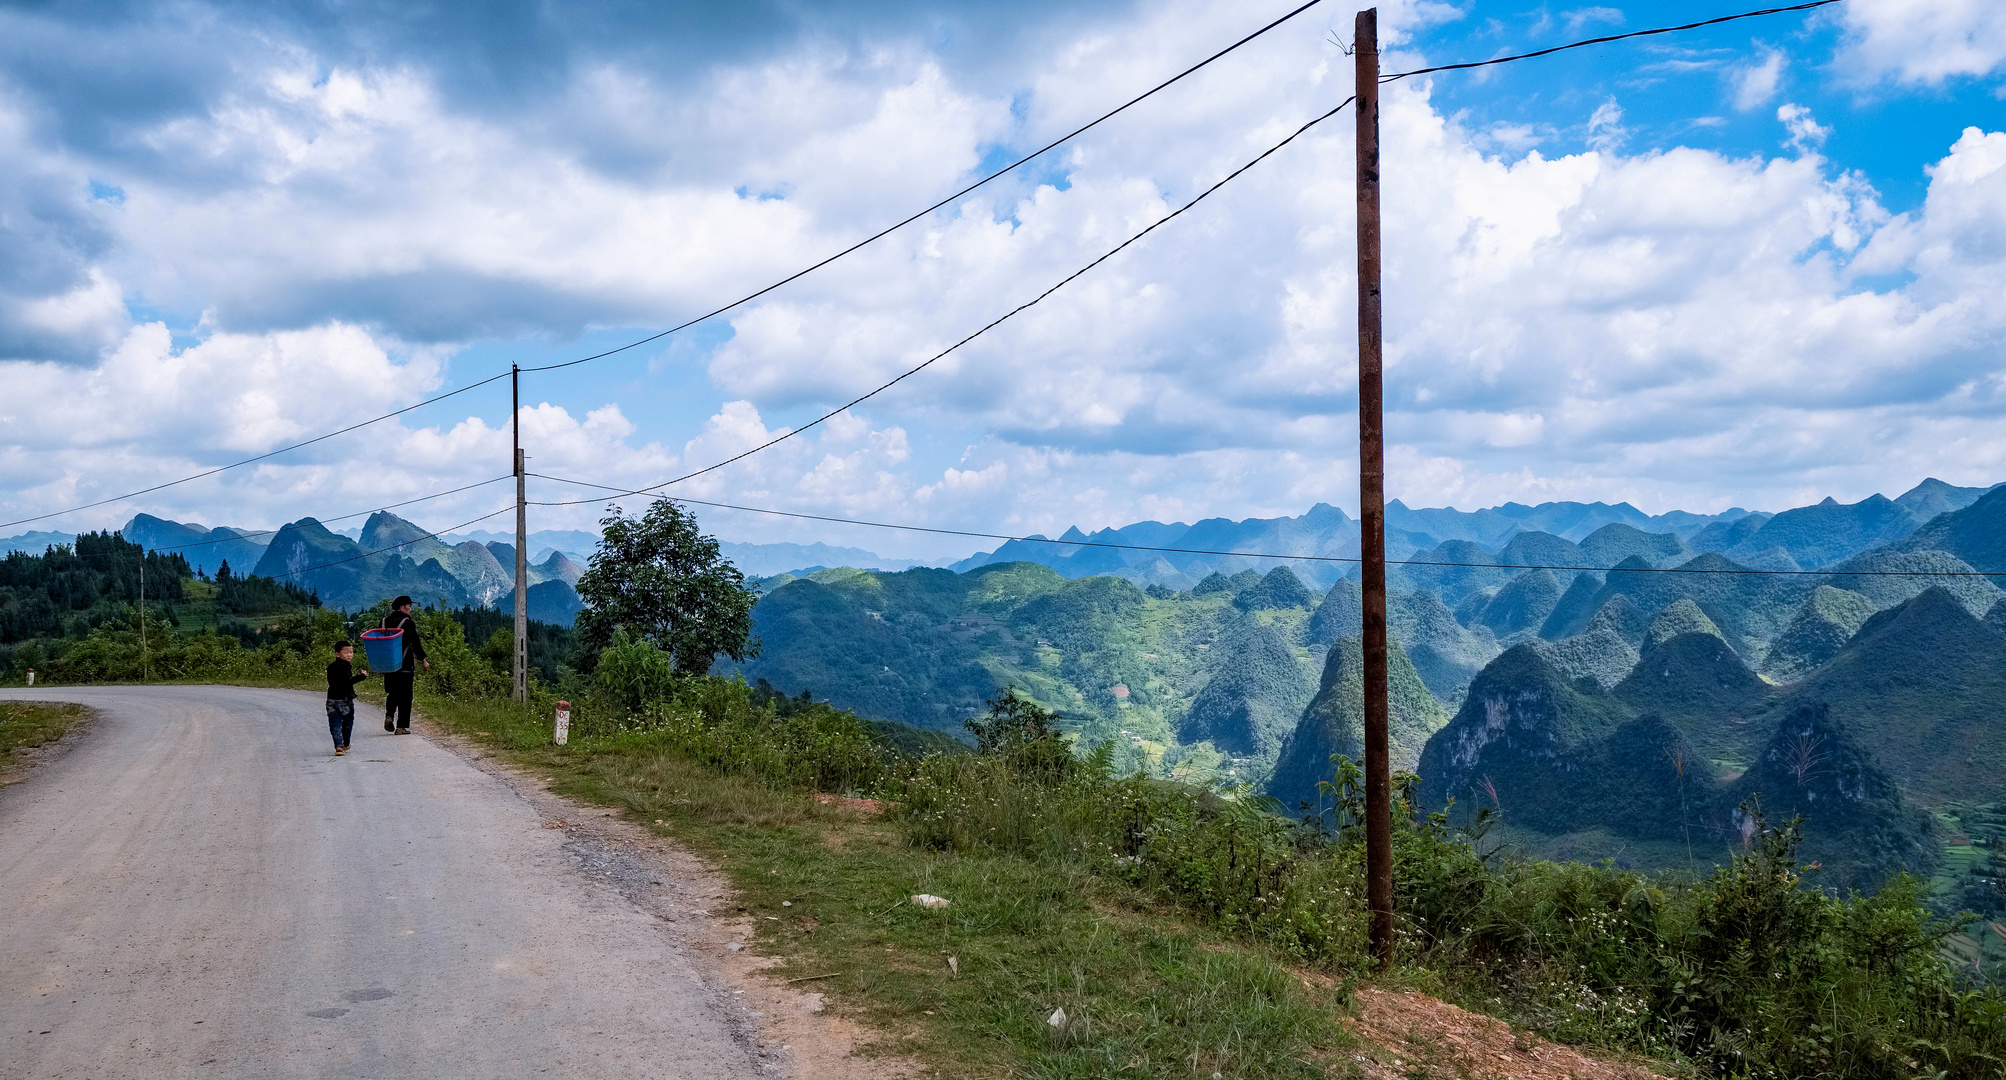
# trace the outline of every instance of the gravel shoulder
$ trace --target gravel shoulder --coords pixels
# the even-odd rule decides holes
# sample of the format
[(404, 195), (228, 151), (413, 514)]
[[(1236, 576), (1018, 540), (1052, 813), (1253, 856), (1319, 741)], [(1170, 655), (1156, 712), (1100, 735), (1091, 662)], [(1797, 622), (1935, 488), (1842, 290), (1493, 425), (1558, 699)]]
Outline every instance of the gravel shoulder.
[(561, 830), (579, 870), (617, 889), (626, 900), (672, 927), (672, 934), (738, 1002), (761, 1044), (777, 1052), (786, 1076), (795, 1080), (887, 1080), (919, 1074), (916, 1063), (860, 1052), (882, 1035), (824, 1010), (823, 995), (804, 985), (765, 975), (778, 961), (745, 948), (752, 939), (751, 921), (723, 876), (682, 845), (612, 811), (573, 800), (548, 790), (547, 778), (516, 767), (474, 742), (418, 717), (427, 737), (502, 782), (537, 810), (545, 829)]

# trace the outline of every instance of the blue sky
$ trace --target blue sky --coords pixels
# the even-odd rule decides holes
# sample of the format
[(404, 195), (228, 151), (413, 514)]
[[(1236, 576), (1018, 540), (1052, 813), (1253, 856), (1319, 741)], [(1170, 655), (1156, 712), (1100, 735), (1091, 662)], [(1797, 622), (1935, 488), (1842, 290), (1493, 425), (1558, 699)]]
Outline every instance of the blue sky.
[[(395, 408), (507, 366), (573, 358), (647, 334), (764, 284), (926, 203), (1285, 10), (1191, 1), (1185, 4), (400, 6), (64, 4), (0, 7), (0, 369), (16, 391), (0, 409), (0, 512), (7, 521), (158, 482)], [(1963, 484), (2006, 480), (2006, 100), (2006, 11), (1978, 0), (1851, 0), (1832, 7), (1398, 85), (1387, 101), (1390, 491), (1415, 506), (1597, 498), (1662, 509), (1768, 508), (1902, 490), (1929, 474)], [(1031, 314), (839, 421), (690, 486), (690, 495), (804, 511), (1007, 532), (1300, 512), (1318, 500), (1354, 508), (1348, 116), (1321, 129)], [(1352, 5), (1327, 4), (1007, 181), (713, 325), (524, 385), (535, 468), (582, 479), (645, 484), (730, 455), (865, 389), (1041, 290), (1345, 95)], [(114, 525), (136, 511), (249, 527), (365, 509), (505, 472), (507, 398), (499, 384), (261, 467), (24, 528)], [(1733, 10), (1684, 2), (1551, 6), (1413, 1), (1383, 6), (1389, 69), (1492, 56)], [(961, 545), (710, 514), (728, 539), (827, 541), (938, 556)], [(497, 487), (407, 511), (437, 528), (505, 503)], [(597, 514), (591, 506), (539, 511), (539, 527), (579, 527)]]

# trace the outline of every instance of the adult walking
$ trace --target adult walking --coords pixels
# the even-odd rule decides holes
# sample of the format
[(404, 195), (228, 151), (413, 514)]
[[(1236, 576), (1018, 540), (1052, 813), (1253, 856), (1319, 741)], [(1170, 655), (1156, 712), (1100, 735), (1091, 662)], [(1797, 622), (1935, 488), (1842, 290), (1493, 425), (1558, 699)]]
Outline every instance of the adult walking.
[(401, 630), (402, 666), (398, 671), (382, 672), (386, 694), (385, 731), (408, 735), (410, 730), (415, 674), (419, 664), (430, 670), (416, 621), (411, 615), (413, 600), (408, 596), (399, 596), (393, 602), (391, 612), (384, 617), (380, 625), (384, 630)]

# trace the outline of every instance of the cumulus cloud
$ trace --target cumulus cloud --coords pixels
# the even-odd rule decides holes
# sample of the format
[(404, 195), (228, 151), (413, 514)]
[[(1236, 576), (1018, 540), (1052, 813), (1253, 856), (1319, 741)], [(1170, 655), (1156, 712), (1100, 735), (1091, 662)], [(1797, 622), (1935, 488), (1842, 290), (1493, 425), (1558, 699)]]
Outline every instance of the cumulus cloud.
[[(1245, 29), (1241, 7), (1191, 0), (1066, 30), (1012, 87), (970, 77), (924, 41), (810, 39), (664, 79), (615, 53), (562, 66), (545, 104), (516, 116), (459, 105), (463, 86), (407, 53), (390, 62), (304, 43), (253, 49), (188, 107), (138, 115), (126, 134), (153, 157), (81, 158), (22, 105), (0, 171), (8, 208), (54, 200), (12, 253), (27, 269), (0, 273), (0, 334), (18, 342), (0, 375), (52, 408), (31, 414), (7, 401), (8, 505), (25, 512), (131, 489), (397, 407), (445, 384), (446, 362), (464, 342), (662, 322), (788, 273), (955, 187), (984, 163), (1057, 132)], [(1786, 505), (1806, 490), (1850, 497), (1933, 473), (1960, 483), (1996, 479), (2006, 451), (1999, 429), (2006, 239), (2006, 134), (1969, 131), (1932, 170), (1924, 206), (1891, 216), (1869, 184), (1818, 155), (1828, 129), (1795, 103), (1781, 106), (1787, 156), (1737, 156), (1681, 147), (1636, 151), (1617, 101), (1575, 103), (1573, 153), (1541, 154), (1552, 130), (1523, 123), (1465, 125), (1419, 81), (1389, 87), (1385, 110), (1391, 487), (1411, 503), (1624, 498), (1652, 508)], [(1350, 115), (1306, 136), (1199, 207), (994, 333), (832, 423), (674, 490), (700, 499), (1014, 532), (1210, 516), (1284, 513), (1355, 498)], [(614, 402), (536, 403), (522, 413), (534, 472), (639, 487), (730, 457), (920, 361), (1100, 255), (1346, 95), (1350, 68), (1319, 34), (1280, 35), (1026, 171), (733, 315), (730, 338), (703, 359), (719, 404), (693, 437), (642, 428)], [(506, 406), (471, 400), (117, 509), (254, 524), (378, 505), (506, 472)], [(592, 489), (538, 481), (540, 527), (589, 524), (602, 504)], [(1736, 105), (1774, 101), (1786, 60), (1769, 51), (1730, 84)], [(212, 314), (194, 343), (124, 313), (135, 300)], [(499, 488), (452, 497), (411, 516), (444, 525), (507, 500)], [(1387, 38), (1397, 46), (1453, 8), (1387, 4)], [(760, 535), (812, 539), (823, 526), (760, 525)], [(92, 181), (120, 188), (123, 201), (92, 200)]]
[(128, 322), (122, 286), (99, 265), (114, 243), (119, 209), (109, 200), (93, 199), (86, 167), (60, 151), (37, 144), (33, 126), (18, 102), (0, 91), (0, 356), (84, 359), (116, 340)]
[(2006, 62), (2006, 7), (1991, 0), (1856, 0), (1838, 7), (1838, 17), (1848, 32), (1848, 47), (1842, 61), (1858, 76), (1870, 79), (1889, 78), (1902, 83), (1936, 85), (1955, 77), (1988, 77), (1999, 73)]
[[(178, 347), (162, 324), (136, 325), (94, 364), (0, 361), (0, 378), (10, 390), (0, 398), (0, 423), (9, 434), (0, 456), (11, 485), (0, 497), (0, 520), (31, 516), (63, 505), (97, 501), (261, 453), (396, 409), (438, 389), (443, 358), (437, 351), (381, 340), (362, 328), (340, 323), (267, 334), (218, 334)], [(141, 511), (220, 524), (264, 527), (302, 516), (336, 517), (507, 474), (511, 433), (475, 417), (422, 427), (410, 413), (292, 453), (34, 528), (110, 527)], [(600, 470), (619, 478), (657, 477), (677, 460), (652, 442), (640, 442), (616, 405), (603, 406), (580, 419), (553, 405), (524, 408), (523, 429), (537, 449), (536, 468)], [(422, 504), (408, 513), (439, 525), (507, 503), (511, 494), (498, 485)]]

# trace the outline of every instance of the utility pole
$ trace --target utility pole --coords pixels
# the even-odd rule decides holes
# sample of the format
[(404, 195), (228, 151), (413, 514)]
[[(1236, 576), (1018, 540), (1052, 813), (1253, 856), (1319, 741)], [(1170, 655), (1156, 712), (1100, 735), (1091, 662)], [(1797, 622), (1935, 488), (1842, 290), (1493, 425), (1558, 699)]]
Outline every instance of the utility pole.
[(1379, 69), (1375, 8), (1358, 12), (1355, 25), (1357, 258), (1358, 262), (1358, 348), (1364, 706), (1363, 710), (1367, 856), (1367, 894), (1372, 948), (1381, 966), (1391, 964), (1394, 952), (1389, 751), (1389, 704), (1385, 543), (1382, 367), (1383, 361), (1380, 204)]
[(520, 436), (519, 366), (512, 365), (512, 387), (513, 469), (516, 482), (516, 532), (514, 568), (514, 616), (512, 673), (514, 699), (519, 702), (526, 702), (528, 656), (526, 488), (525, 462)]
[(142, 649), (142, 682), (146, 681), (150, 666), (146, 629), (146, 616), (144, 596), (146, 557), (146, 550), (142, 545), (139, 567), (139, 626)]

